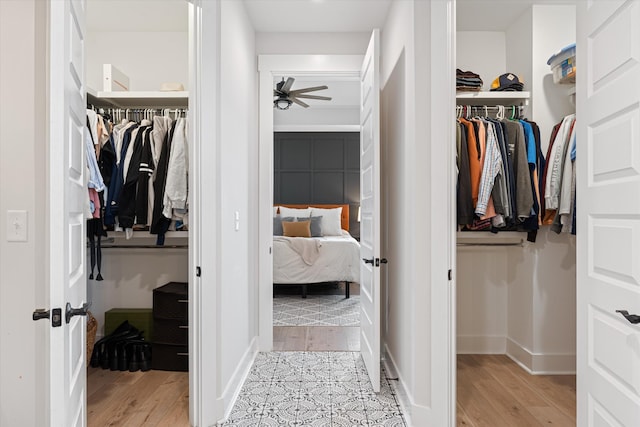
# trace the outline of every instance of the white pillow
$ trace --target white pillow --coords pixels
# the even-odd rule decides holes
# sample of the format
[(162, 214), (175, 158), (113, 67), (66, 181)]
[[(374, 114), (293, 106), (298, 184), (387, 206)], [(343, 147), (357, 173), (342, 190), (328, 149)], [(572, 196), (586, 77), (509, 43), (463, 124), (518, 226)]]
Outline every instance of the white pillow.
[(311, 208), (302, 208), (304, 209), (296, 208), (289, 208), (280, 206), (280, 216), (283, 217), (295, 217), (293, 218), (302, 217), (309, 218), (311, 215)]
[(342, 235), (341, 219), (342, 207), (325, 209), (326, 208), (317, 208), (313, 207), (311, 210), (311, 216), (322, 216), (321, 226), (323, 236), (338, 236)]

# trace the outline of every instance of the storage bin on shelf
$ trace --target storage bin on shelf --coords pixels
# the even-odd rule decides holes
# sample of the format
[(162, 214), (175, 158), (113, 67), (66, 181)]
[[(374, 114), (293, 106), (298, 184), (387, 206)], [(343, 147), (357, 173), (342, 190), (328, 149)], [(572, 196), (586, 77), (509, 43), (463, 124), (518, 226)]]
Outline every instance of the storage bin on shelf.
[(576, 44), (572, 43), (550, 57), (547, 63), (550, 67), (553, 74), (554, 83), (558, 83), (562, 84), (567, 83), (575, 83), (576, 71)]

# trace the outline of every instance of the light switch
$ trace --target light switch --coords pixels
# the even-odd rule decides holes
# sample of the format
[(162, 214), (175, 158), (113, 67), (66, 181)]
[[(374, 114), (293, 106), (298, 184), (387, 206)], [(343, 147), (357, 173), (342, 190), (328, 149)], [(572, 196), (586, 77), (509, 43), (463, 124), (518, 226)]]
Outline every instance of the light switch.
[(6, 227), (7, 241), (12, 242), (27, 242), (27, 211), (21, 210), (8, 210), (6, 218), (7, 222)]
[(239, 211), (235, 211), (234, 220), (235, 218), (235, 231), (239, 231), (240, 224), (239, 215)]

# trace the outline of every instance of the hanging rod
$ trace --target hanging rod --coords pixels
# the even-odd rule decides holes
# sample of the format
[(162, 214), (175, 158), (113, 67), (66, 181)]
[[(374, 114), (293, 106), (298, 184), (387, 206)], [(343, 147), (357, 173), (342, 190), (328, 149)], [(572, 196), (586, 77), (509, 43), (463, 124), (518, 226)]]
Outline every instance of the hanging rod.
[(483, 113), (493, 112), (497, 113), (503, 110), (505, 117), (516, 112), (520, 115), (524, 113), (526, 106), (520, 105), (511, 105), (507, 106), (499, 105), (490, 106), (484, 105), (479, 105), (458, 104), (456, 107), (456, 112), (458, 116), (467, 114), (466, 116)]
[(189, 245), (101, 245), (101, 249), (159, 249), (188, 249)]

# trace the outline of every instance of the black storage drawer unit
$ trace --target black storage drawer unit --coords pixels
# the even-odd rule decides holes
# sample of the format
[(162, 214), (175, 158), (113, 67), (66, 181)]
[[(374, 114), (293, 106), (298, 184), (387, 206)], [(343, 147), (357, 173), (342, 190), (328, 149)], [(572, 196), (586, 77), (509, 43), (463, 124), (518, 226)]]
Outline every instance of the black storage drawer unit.
[(177, 371), (188, 371), (189, 363), (188, 350), (188, 346), (173, 345), (154, 343), (152, 345), (152, 369), (156, 370)]
[(158, 318), (184, 320), (188, 320), (188, 284), (181, 282), (171, 282), (153, 290), (153, 315)]
[(156, 317), (153, 320), (154, 324), (154, 328), (153, 342), (173, 344), (188, 345), (188, 325), (186, 320), (164, 319)]
[(181, 282), (171, 282), (153, 290), (153, 324), (152, 369), (175, 371), (188, 371), (188, 284)]

